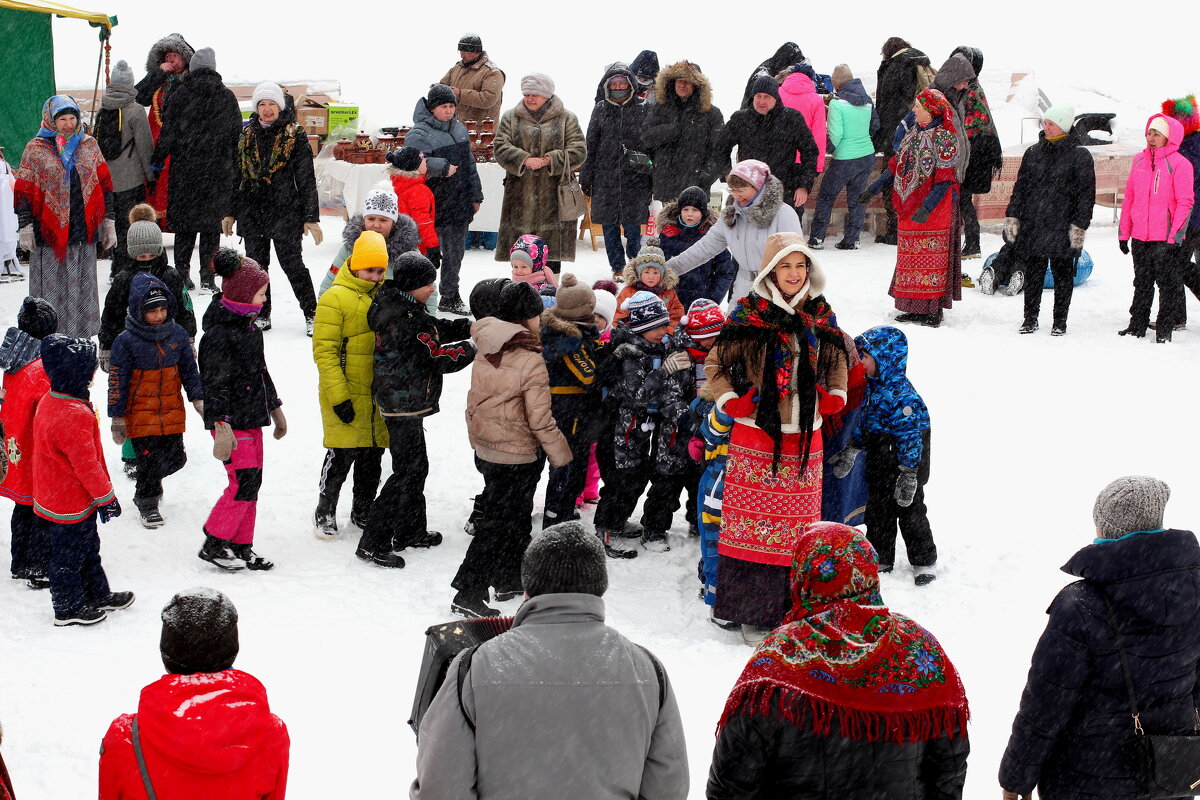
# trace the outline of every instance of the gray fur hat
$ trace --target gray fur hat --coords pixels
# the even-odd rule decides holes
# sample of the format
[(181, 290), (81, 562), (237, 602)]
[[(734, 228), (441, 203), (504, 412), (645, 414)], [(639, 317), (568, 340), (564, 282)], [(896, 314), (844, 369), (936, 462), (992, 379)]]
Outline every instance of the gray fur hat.
[(578, 522), (570, 521), (551, 526), (535, 537), (526, 550), (522, 562), (521, 573), (523, 588), (529, 597), (553, 593), (584, 593), (602, 596), (609, 587), (605, 552), (597, 536), (589, 532)]
[(1098, 495), (1093, 510), (1093, 518), (1099, 537), (1107, 539), (1116, 539), (1136, 531), (1158, 530), (1163, 527), (1164, 509), (1170, 495), (1170, 488), (1164, 481), (1146, 476), (1125, 476), (1112, 481)]

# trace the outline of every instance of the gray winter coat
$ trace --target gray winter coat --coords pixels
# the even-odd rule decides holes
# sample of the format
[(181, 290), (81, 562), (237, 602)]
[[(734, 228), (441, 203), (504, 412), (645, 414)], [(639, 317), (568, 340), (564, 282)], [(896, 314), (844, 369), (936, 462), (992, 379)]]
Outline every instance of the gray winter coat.
[[(457, 688), (458, 658), (450, 665), (446, 679), (421, 723), (416, 779), (410, 789), (410, 800), (561, 800), (565, 798), (612, 800), (686, 798), (690, 787), (683, 728), (676, 699), (664, 672), (661, 702), (659, 681), (650, 654), (604, 624), (604, 602), (593, 594), (543, 594), (524, 602), (516, 616), (513, 629), (481, 645), (476, 651), (459, 700)], [(477, 730), (471, 731), (464, 713), (474, 721)]]
[[(150, 161), (154, 146), (145, 110), (136, 102), (136, 89), (131, 85), (109, 84), (105, 91), (101, 103), (102, 109), (122, 109), (122, 148), (120, 157), (107, 162), (111, 173), (114, 192), (122, 192), (141, 187), (144, 181), (150, 178)], [(129, 146), (131, 138), (133, 145)]]
[(758, 274), (767, 240), (771, 234), (782, 232), (801, 233), (801, 225), (794, 209), (784, 201), (783, 187), (778, 178), (771, 176), (768, 182), (748, 207), (739, 206), (730, 195), (718, 220), (701, 239), (682, 253), (668, 260), (665, 265), (681, 276), (706, 263), (727, 248), (736, 261), (738, 269), (733, 285), (731, 299), (734, 303), (748, 294), (754, 279)]

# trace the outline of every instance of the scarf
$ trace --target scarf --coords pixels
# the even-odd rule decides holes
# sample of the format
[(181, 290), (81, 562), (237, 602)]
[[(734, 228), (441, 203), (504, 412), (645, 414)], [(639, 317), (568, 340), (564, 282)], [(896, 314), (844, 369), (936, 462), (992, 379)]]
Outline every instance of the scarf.
[[(967, 155), (959, 150), (957, 130), (953, 121), (953, 109), (942, 93), (934, 89), (925, 89), (916, 98), (934, 119), (926, 126), (915, 125), (905, 134), (888, 167), (894, 175), (894, 189), (903, 202), (928, 181), (938, 182), (940, 177), (935, 174), (942, 170), (949, 170), (954, 173), (954, 180), (958, 179), (959, 159)], [(947, 180), (951, 177), (946, 175), (942, 180)]]
[[(78, 104), (74, 99), (67, 95), (54, 95), (45, 102), (42, 112), (42, 125), (36, 137), (50, 140), (54, 145), (64, 168), (64, 181), (69, 184), (71, 171), (75, 166), (75, 157), (76, 151), (85, 136)], [(55, 125), (55, 118), (65, 111), (74, 111), (77, 119), (76, 131), (69, 136), (58, 135)]]
[(492, 367), (498, 369), (500, 368), (504, 353), (516, 350), (525, 350), (539, 354), (543, 354), (543, 347), (539, 336), (531, 331), (526, 330), (515, 333), (498, 352), (489, 354), (484, 357)]
[(717, 731), (733, 716), (778, 714), (793, 725), (810, 725), (813, 734), (865, 741), (916, 742), (956, 735), (965, 737), (969, 711), (964, 689), (957, 671), (934, 636), (914, 621), (892, 612), (884, 605), (879, 590), (877, 554), (861, 532), (832, 521), (809, 524), (798, 539), (793, 559), (791, 587), (793, 606), (783, 623), (758, 646), (729, 696)]
[[(71, 169), (67, 168), (53, 139), (39, 136), (25, 148), (17, 173), (15, 194), (27, 200), (43, 240), (51, 247), (58, 262), (65, 260), (70, 230), (71, 200)], [(105, 194), (113, 191), (111, 175), (97, 143), (92, 137), (81, 134), (71, 153), (72, 167), (79, 178), (84, 208), (84, 219), (89, 241), (93, 240), (106, 215)]]
[(235, 315), (246, 317), (251, 320), (255, 318), (260, 314), (263, 307), (262, 305), (238, 302), (226, 298), (222, 296), (220, 300), (222, 306)]
[(272, 131), (275, 133), (265, 165), (260, 151), (258, 138), (255, 134), (255, 126), (264, 132), (268, 129), (256, 120), (254, 124), (248, 125), (239, 142), (239, 160), (243, 182), (254, 184), (261, 182), (271, 184), (272, 176), (286, 165), (290, 159), (296, 140), (295, 130), (297, 125), (291, 122), (280, 130)]
[[(814, 420), (820, 343), (835, 345), (845, 353), (845, 336), (837, 325), (836, 316), (823, 295), (806, 300), (791, 314), (753, 291), (738, 303), (717, 339), (717, 344), (746, 343), (752, 347), (745, 359), (750, 362), (756, 352), (761, 360), (762, 375), (756, 420), (757, 426), (770, 436), (774, 443), (772, 470), (776, 470), (781, 453), (783, 435), (779, 407), (792, 391), (799, 406), (799, 422), (804, 440), (801, 456), (801, 470), (806, 466)], [(793, 334), (804, 352), (800, 354), (798, 372), (793, 368), (796, 361), (791, 342)]]

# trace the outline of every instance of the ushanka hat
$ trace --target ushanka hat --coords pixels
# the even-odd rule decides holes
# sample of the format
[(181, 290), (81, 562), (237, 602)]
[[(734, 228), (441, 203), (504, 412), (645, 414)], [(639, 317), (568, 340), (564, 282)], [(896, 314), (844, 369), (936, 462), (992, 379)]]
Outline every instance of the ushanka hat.
[(660, 327), (664, 327), (670, 325), (670, 317), (665, 303), (656, 295), (647, 291), (638, 291), (622, 303), (621, 308), (628, 312), (627, 324), (630, 330), (635, 333), (642, 333)]
[(237, 610), (227, 596), (216, 590), (205, 588), (194, 588), (177, 593), (162, 610), (161, 619), (160, 654), (165, 668), (172, 674), (189, 674), (222, 671), (231, 668), (239, 652), (238, 619)]

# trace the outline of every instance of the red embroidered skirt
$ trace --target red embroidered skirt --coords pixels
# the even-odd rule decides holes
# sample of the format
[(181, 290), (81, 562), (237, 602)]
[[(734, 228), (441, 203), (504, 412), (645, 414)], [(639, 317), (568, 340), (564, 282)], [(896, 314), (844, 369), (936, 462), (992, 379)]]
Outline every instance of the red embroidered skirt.
[(800, 464), (801, 434), (784, 434), (782, 449), (777, 471), (772, 475), (773, 442), (767, 434), (753, 426), (735, 423), (732, 431), (726, 468), (722, 523), (718, 541), (719, 555), (762, 564), (790, 567), (797, 538), (804, 525), (820, 518), (822, 495), (822, 473), (823, 449), (820, 429), (813, 432), (808, 462), (802, 470)]
[(919, 224), (902, 215), (898, 221), (897, 259), (893, 279), (888, 293), (895, 299), (895, 307), (902, 312), (931, 314), (945, 308), (950, 308), (953, 300), (961, 299), (961, 260), (957, 212), (953, 199), (956, 195), (949, 191), (925, 223)]

